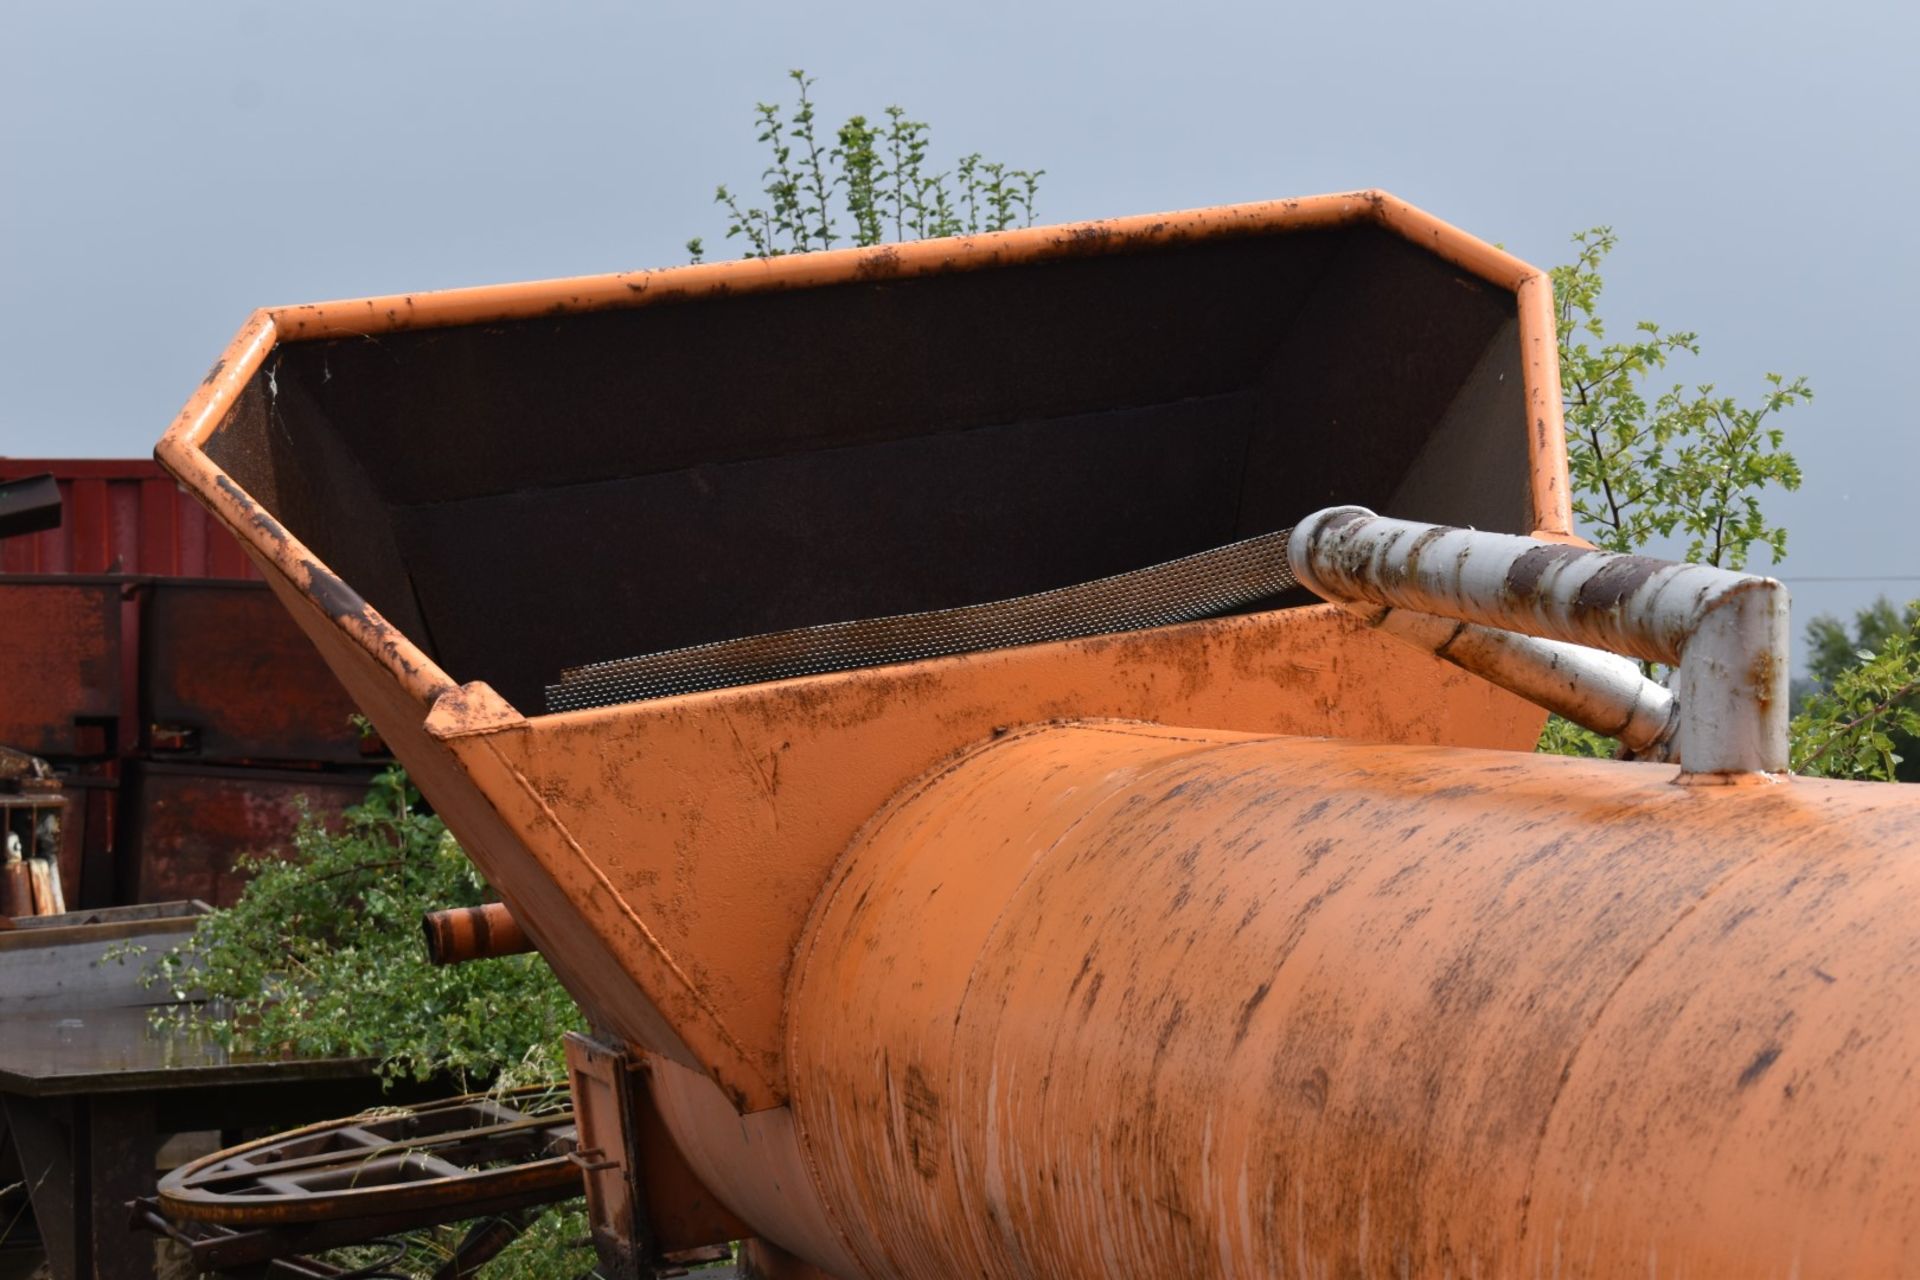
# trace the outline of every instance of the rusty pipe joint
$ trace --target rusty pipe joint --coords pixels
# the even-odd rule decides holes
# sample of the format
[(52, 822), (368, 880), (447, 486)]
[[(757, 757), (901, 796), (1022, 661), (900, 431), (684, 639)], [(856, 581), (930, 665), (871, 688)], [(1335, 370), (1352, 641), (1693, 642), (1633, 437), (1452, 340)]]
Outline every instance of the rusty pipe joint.
[[(1684, 781), (1729, 781), (1787, 770), (1788, 593), (1773, 579), (1641, 556), (1620, 555), (1524, 537), (1389, 519), (1357, 506), (1323, 510), (1297, 525), (1289, 544), (1289, 562), (1302, 584), (1380, 626), (1598, 731), (1621, 736), (1631, 751), (1649, 758), (1678, 755)], [(1626, 678), (1619, 656), (1678, 666), (1670, 702)], [(1381, 610), (1431, 615), (1474, 628), (1432, 645), (1443, 629), (1411, 619), (1389, 625)], [(1550, 648), (1504, 641), (1487, 630), (1555, 644)]]
[(537, 948), (503, 903), (493, 902), (474, 907), (448, 909), (424, 914), (422, 920), (429, 962), (435, 965), (448, 965), (525, 953)]

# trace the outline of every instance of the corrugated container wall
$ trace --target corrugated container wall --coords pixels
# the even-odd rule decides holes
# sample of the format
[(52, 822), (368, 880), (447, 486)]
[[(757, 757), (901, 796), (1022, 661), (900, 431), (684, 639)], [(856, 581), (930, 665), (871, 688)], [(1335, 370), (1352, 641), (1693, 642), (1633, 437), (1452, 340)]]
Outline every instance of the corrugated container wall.
[(196, 896), (223, 905), (236, 896), (244, 879), (235, 864), (240, 853), (287, 848), (299, 823), (301, 797), (317, 815), (332, 815), (361, 798), (384, 752), (353, 728), (351, 702), (256, 572), (237, 541), (150, 459), (74, 460), (0, 458), (0, 481), (53, 473), (62, 492), (62, 523), (49, 531), (0, 539), (0, 742), (49, 760), (71, 799), (59, 857), (69, 903), (86, 907)]
[(260, 577), (232, 537), (150, 459), (57, 460), (0, 458), (0, 482), (51, 472), (59, 484), (64, 508), (61, 526), (39, 533), (0, 539), (0, 574), (145, 574), (202, 578), (256, 579)]

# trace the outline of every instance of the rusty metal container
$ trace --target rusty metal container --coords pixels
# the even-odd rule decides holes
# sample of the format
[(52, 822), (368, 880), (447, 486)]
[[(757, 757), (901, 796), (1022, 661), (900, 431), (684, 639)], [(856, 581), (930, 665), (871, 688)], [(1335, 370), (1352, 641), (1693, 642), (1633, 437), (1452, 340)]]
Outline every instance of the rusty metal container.
[(56, 527), (25, 535), (0, 538), (0, 574), (140, 574), (211, 578), (258, 579), (258, 574), (235, 540), (151, 459), (32, 459), (0, 457), (0, 482), (50, 473), (62, 498), (63, 518)]
[[(1912, 1257), (1915, 1101), (1901, 1083), (1919, 996), (1898, 980), (1920, 943), (1900, 922), (1916, 801), (1842, 784), (1674, 787), (1674, 768), (1530, 757), (1543, 712), (1337, 607), (1292, 594), (1223, 616), (547, 713), (546, 690), (570, 667), (791, 628), (970, 605), (1112, 575), (1275, 530), (1338, 501), (1398, 517), (1570, 540), (1552, 310), (1545, 275), (1388, 195), (1367, 192), (793, 258), (277, 309), (253, 315), (159, 446), (160, 460), (234, 532), (596, 1025), (573, 1057), (605, 1225), (633, 1218), (638, 1173), (669, 1141), (696, 1181), (791, 1265), (843, 1276), (1569, 1272), (1854, 1273)], [(607, 1058), (632, 1057), (643, 1103)], [(1839, 830), (1853, 862), (1827, 865)]]
[(0, 460), (0, 480), (51, 474), (62, 499), (58, 526), (0, 538), (0, 664), (9, 678), (0, 689), (0, 741), (53, 761), (73, 799), (60, 860), (69, 896), (91, 906), (199, 897), (224, 905), (239, 891), (238, 855), (288, 845), (302, 795), (324, 816), (358, 800), (372, 771), (364, 741), (351, 722), (354, 706), (265, 587), (237, 540), (152, 460)]

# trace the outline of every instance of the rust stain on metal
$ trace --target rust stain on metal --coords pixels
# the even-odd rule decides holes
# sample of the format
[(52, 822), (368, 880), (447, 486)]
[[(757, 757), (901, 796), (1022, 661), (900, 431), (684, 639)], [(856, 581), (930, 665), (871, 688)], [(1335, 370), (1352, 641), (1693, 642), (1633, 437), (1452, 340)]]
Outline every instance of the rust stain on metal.
[(258, 506), (251, 497), (224, 475), (214, 476), (214, 485), (230, 499), (236, 509), (240, 511), (250, 526), (276, 548), (283, 548), (289, 541), (287, 533), (277, 520)]
[[(1915, 1154), (1905, 1107), (1890, 1126), (1880, 1081), (1903, 1076), (1916, 997), (1895, 981), (1845, 1000), (1818, 964), (1837, 929), (1896, 966), (1920, 955), (1900, 905), (1920, 884), (1903, 842), (1920, 802), (1895, 790), (1818, 783), (1761, 790), (1672, 788), (1662, 767), (1223, 735), (1211, 746), (1147, 727), (1085, 725), (1010, 736), (888, 808), (854, 845), (809, 933), (790, 997), (795, 1104), (827, 1203), (868, 1275), (1111, 1275), (1119, 1259), (1150, 1257), (1170, 1275), (1362, 1273), (1530, 1272), (1577, 1238), (1587, 1275), (1635, 1272), (1651, 1253), (1691, 1274), (1745, 1275), (1792, 1256), (1806, 1275), (1890, 1274), (1906, 1270)], [(931, 1180), (875, 1101), (901, 1088), (903, 1061), (941, 1094), (946, 1157)], [(1851, 831), (1888, 834), (1834, 871), (1827, 832), (1843, 811)], [(1121, 998), (1085, 1002), (1095, 951)], [(1214, 904), (1200, 917), (1178, 910), (1182, 898)], [(1828, 1171), (1815, 1185), (1798, 1177), (1809, 1161)], [(937, 877), (943, 911), (922, 906)], [(1033, 1018), (1069, 1003), (1080, 1017)]]
[(337, 620), (351, 618), (372, 622), (375, 617), (364, 599), (322, 565), (310, 559), (304, 559), (299, 562), (306, 575), (308, 593), (327, 614)]
[(1756, 655), (1745, 675), (1744, 685), (1752, 698), (1763, 704), (1773, 702), (1781, 696), (1780, 683), (1786, 674), (1780, 665), (1765, 654)]
[(1443, 526), (1436, 526), (1417, 537), (1407, 553), (1407, 571), (1409, 575), (1416, 571), (1422, 552), (1434, 542), (1452, 532), (1450, 528)]
[(478, 681), (444, 691), (434, 701), (426, 719), (426, 728), (438, 739), (447, 740), (463, 735), (489, 732), (523, 725), (526, 719), (486, 684)]
[(1530, 602), (1535, 598), (1540, 581), (1550, 569), (1570, 559), (1578, 558), (1581, 548), (1565, 545), (1557, 545), (1538, 548), (1523, 555), (1510, 569), (1505, 579), (1505, 589), (1510, 598), (1520, 602)]
[(1656, 574), (1671, 567), (1670, 563), (1646, 557), (1629, 555), (1619, 557), (1583, 582), (1574, 601), (1581, 608), (1604, 612), (1617, 610)]
[(905, 1119), (902, 1134), (910, 1163), (921, 1177), (930, 1181), (936, 1179), (944, 1161), (943, 1125), (940, 1099), (917, 1064), (909, 1064), (904, 1077), (901, 1104)]
[(900, 274), (902, 267), (898, 252), (891, 246), (881, 246), (862, 256), (855, 269), (855, 278), (862, 280), (885, 280)]
[(525, 953), (535, 949), (534, 944), (503, 903), (491, 903), (480, 906), (431, 912), (422, 917), (428, 957), (433, 964), (446, 965)]
[[(1533, 527), (1569, 538), (1550, 290), (1542, 273), (1380, 192), (1359, 193), (854, 251), (282, 309), (254, 316), (162, 443), (159, 456), (237, 534), (595, 1024), (648, 1059), (669, 1143), (743, 1225), (841, 1275), (1113, 1275), (1147, 1258), (1169, 1275), (1543, 1270), (1563, 1233), (1608, 1265), (1642, 1267), (1650, 1250), (1703, 1276), (1786, 1257), (1785, 1223), (1808, 1224), (1806, 1275), (1901, 1262), (1915, 1145), (1898, 1124), (1853, 1145), (1878, 1084), (1905, 1067), (1911, 1000), (1899, 985), (1818, 977), (1839, 929), (1889, 974), (1911, 959), (1892, 911), (1920, 886), (1899, 856), (1907, 802), (1830, 788), (1671, 788), (1666, 768), (1528, 759), (1541, 713), (1330, 608), (1310, 607), (546, 716), (525, 716), (484, 682), (457, 682), (210, 459), (206, 446), (275, 345), (949, 274), (1222, 237), (1379, 225), (1517, 299)], [(1845, 885), (1822, 880), (1833, 822), (1863, 830)], [(1567, 551), (1545, 547), (1512, 570), (1507, 590), (1526, 599)], [(1832, 1186), (1788, 1186), (1783, 1169), (1834, 1168)], [(1786, 1108), (1773, 1088), (1825, 1074)], [(491, 916), (467, 949), (496, 945)]]

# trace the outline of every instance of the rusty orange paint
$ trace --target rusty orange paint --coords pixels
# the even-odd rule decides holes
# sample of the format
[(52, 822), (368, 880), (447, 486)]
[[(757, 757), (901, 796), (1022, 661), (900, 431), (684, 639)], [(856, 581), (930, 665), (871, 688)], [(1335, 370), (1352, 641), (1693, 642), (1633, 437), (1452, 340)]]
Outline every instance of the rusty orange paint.
[(1816, 780), (1763, 788), (1678, 788), (1661, 766), (1084, 723), (1011, 734), (901, 794), (851, 846), (811, 921), (790, 992), (789, 1057), (798, 1140), (817, 1174), (821, 1210), (869, 1276), (1345, 1275), (1896, 1275), (1920, 1268), (1920, 1097), (1909, 1084), (1920, 1041), (1920, 939), (1908, 907), (1920, 889), (1920, 792)]
[(588, 1006), (601, 1023), (690, 1067), (706, 1067), (747, 1108), (785, 1101), (781, 993), (802, 922), (834, 859), (877, 808), (916, 772), (1005, 727), (1089, 712), (1188, 725), (1508, 747), (1530, 746), (1542, 721), (1537, 710), (1432, 658), (1413, 653), (1332, 607), (1317, 607), (663, 700), (443, 733), (459, 765), (553, 881), (573, 886), (576, 906), (636, 987), (649, 992), (688, 1050), (648, 1041), (646, 1026)]
[(1916, 1054), (1920, 791), (1819, 781), (1682, 788), (1670, 767), (1530, 756), (1541, 713), (1328, 607), (1308, 607), (538, 716), (431, 660), (208, 458), (204, 446), (277, 343), (1003, 266), (1173, 239), (1378, 224), (1516, 295), (1526, 391), (1531, 515), (1541, 537), (1570, 540), (1550, 287), (1544, 274), (1378, 192), (848, 252), (259, 312), (160, 447), (162, 459), (229, 525), (596, 1025), (645, 1066), (648, 1144), (668, 1140), (702, 1193), (688, 1236), (745, 1225), (786, 1273), (867, 1276), (1478, 1274), (1874, 1275), (1920, 1271), (1920, 1100), (1908, 1082)]
[(514, 919), (509, 909), (503, 903), (489, 903), (474, 907), (447, 909), (426, 914), (422, 920), (429, 962), (438, 965), (465, 963), (474, 960), (504, 957), (534, 950), (534, 944)]
[[(1377, 740), (1527, 747), (1538, 730), (1539, 712), (1429, 659), (1395, 652), (1327, 609), (1265, 614), (1126, 638), (1047, 646), (561, 716), (527, 717), (483, 685), (464, 685), (377, 611), (206, 455), (206, 445), (277, 344), (576, 311), (660, 305), (695, 297), (819, 287), (851, 280), (985, 270), (1051, 257), (1095, 255), (1134, 245), (1367, 224), (1381, 226), (1506, 290), (1544, 279), (1534, 268), (1381, 192), (1361, 192), (803, 256), (259, 311), (250, 319), (156, 449), (162, 463), (237, 533), (279, 595), (591, 1016), (635, 1045), (710, 1074), (740, 1108), (780, 1106), (786, 1099), (780, 990), (801, 922), (832, 859), (877, 805), (907, 780), (994, 728), (1092, 714), (1261, 731), (1328, 732)], [(1559, 412), (1551, 311), (1533, 300), (1518, 314), (1532, 426)], [(1558, 427), (1528, 438), (1534, 525), (1551, 531), (1568, 528)]]

